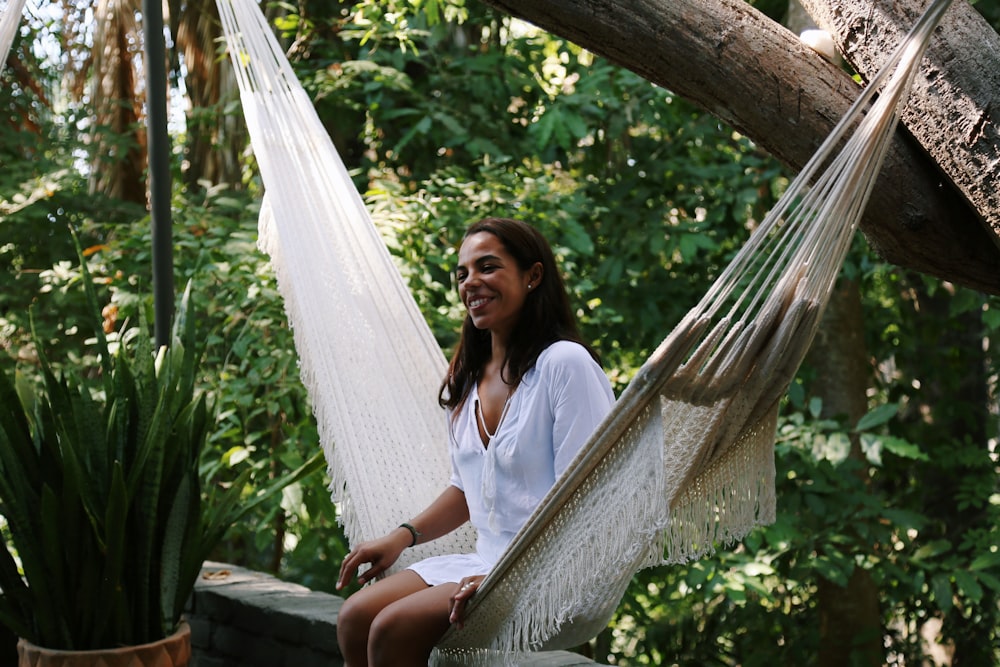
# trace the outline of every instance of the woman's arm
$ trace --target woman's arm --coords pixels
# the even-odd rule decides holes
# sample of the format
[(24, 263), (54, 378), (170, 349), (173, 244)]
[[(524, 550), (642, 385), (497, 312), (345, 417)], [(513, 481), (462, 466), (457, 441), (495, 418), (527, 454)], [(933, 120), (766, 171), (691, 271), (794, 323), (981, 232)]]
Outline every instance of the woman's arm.
[[(425, 543), (446, 535), (465, 523), (469, 520), (469, 511), (464, 492), (454, 485), (449, 485), (434, 502), (409, 522), (420, 534), (419, 543)], [(406, 528), (398, 528), (404, 532), (412, 543), (413, 536)]]
[[(399, 526), (380, 538), (362, 543), (348, 553), (341, 565), (337, 586), (338, 591), (346, 586), (362, 564), (368, 563), (371, 567), (358, 576), (359, 583), (364, 584), (381, 574), (395, 563), (404, 549), (413, 545), (413, 535), (407, 527)], [(423, 543), (436, 539), (456, 529), (470, 519), (464, 492), (454, 486), (449, 486), (428, 507), (409, 522), (420, 535), (418, 542)]]
[(615, 398), (606, 374), (583, 347), (573, 343), (564, 342), (553, 344), (547, 363), (546, 378), (553, 410), (553, 448), (555, 477), (559, 478), (614, 405)]

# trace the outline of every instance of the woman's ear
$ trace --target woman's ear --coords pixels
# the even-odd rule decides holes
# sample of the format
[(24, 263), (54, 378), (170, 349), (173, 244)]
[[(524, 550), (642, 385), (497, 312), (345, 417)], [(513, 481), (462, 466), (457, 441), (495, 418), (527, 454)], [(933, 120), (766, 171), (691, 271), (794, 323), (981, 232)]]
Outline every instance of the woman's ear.
[(544, 272), (543, 266), (541, 262), (536, 262), (529, 270), (529, 283), (534, 287), (538, 286), (543, 278)]

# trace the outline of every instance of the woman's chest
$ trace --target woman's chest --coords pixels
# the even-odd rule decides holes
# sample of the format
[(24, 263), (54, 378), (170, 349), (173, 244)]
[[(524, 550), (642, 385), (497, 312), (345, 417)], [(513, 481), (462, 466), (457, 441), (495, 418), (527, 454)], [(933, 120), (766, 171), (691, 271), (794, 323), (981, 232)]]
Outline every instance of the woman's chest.
[[(507, 400), (492, 430), (484, 428), (483, 419), (476, 407), (476, 401), (480, 400), (479, 392), (472, 392), (472, 405), (467, 405), (456, 424), (455, 443), (460, 467), (475, 475), (489, 459), (493, 459), (491, 467), (499, 475), (507, 474), (524, 477), (532, 477), (534, 472), (545, 473), (552, 468), (553, 450), (552, 440), (553, 426), (552, 410), (544, 393), (522, 385)], [(489, 431), (484, 439), (483, 430)]]

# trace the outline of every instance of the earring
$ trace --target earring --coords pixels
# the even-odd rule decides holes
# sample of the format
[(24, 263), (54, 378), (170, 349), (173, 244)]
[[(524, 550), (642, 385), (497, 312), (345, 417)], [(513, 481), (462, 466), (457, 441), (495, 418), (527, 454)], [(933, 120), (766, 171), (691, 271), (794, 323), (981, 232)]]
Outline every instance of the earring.
[(529, 283), (527, 286), (527, 287), (529, 290), (532, 289), (533, 286), (532, 283)]

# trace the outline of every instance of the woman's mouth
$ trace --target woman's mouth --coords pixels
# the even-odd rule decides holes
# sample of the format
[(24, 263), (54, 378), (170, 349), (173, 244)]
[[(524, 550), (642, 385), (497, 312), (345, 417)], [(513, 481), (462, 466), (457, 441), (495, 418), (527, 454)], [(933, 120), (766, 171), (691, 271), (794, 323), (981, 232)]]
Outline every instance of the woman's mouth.
[(469, 299), (467, 307), (470, 311), (478, 309), (487, 304), (491, 299), (490, 297), (478, 296)]

